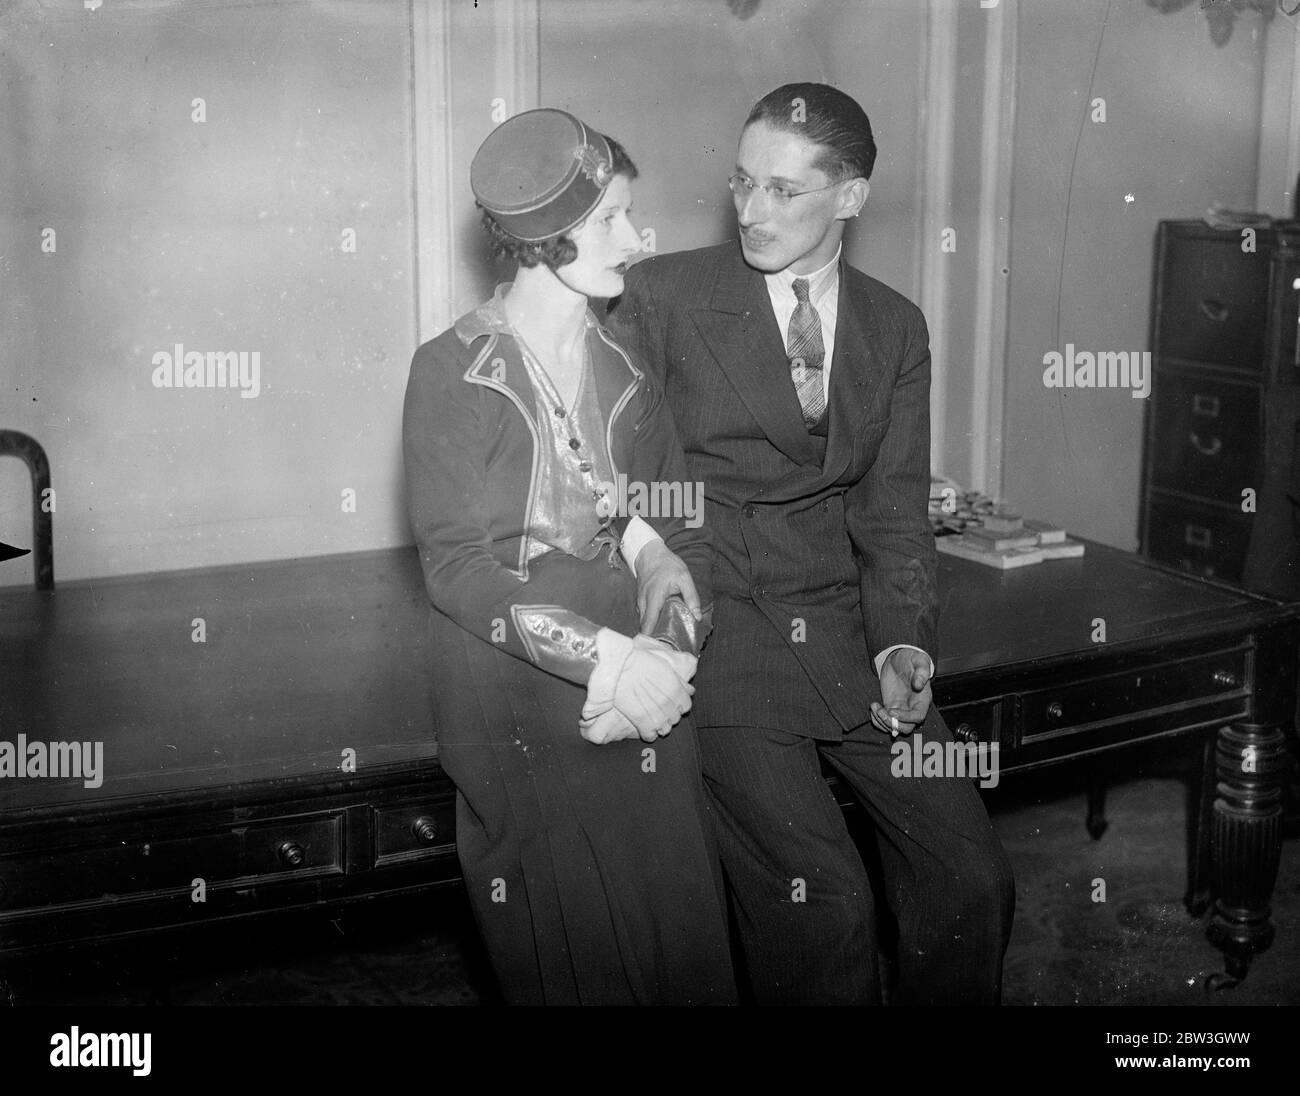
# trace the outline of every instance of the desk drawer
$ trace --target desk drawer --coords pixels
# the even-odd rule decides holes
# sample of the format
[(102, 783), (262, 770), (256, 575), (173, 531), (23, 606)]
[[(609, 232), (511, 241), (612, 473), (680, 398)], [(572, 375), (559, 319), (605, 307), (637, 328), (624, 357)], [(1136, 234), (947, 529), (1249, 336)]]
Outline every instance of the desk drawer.
[(427, 798), (404, 804), (375, 809), (375, 867), (445, 852), (454, 846), (454, 799), (445, 796), (440, 798)]
[(281, 819), (242, 827), (241, 874), (245, 876), (269, 875), (281, 872), (306, 872), (326, 870), (342, 870), (342, 813), (334, 813), (326, 815), (312, 815)]
[(1153, 710), (1188, 702), (1243, 695), (1247, 684), (1248, 651), (1244, 649), (1202, 656), (1106, 676), (1062, 688), (1049, 688), (1020, 693), (1022, 740), (1082, 732), (1097, 724), (1120, 719), (1137, 722)]
[(155, 892), (190, 888), (195, 878), (203, 878), (208, 885), (287, 872), (341, 871), (342, 836), (341, 813), (292, 817), (253, 824), (228, 825), (217, 830), (208, 826), (162, 838), (143, 836), (137, 828), (104, 831), (82, 845), (73, 845), (52, 851), (0, 857), (0, 912), (77, 903), (112, 901)]
[(940, 705), (940, 712), (955, 741), (964, 742), (1002, 743), (1001, 734), (1001, 701), (995, 700), (953, 705)]
[(209, 881), (234, 878), (239, 874), (240, 834), (231, 831), (145, 841), (127, 840), (89, 842), (85, 845), (57, 851), (0, 858), (0, 911), (100, 900), (111, 900), (150, 890), (188, 887), (197, 875)]

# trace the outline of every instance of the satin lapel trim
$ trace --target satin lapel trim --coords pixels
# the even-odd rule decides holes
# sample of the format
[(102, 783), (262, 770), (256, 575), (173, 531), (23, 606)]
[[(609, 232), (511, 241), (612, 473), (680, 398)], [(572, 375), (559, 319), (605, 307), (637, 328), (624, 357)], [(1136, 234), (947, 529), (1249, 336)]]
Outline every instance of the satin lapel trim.
[(816, 449), (805, 426), (785, 354), (784, 346), (762, 275), (750, 269), (738, 258), (720, 272), (709, 307), (691, 310), (691, 316), (704, 341), (746, 407), (772, 443), (799, 464), (816, 463)]
[[(644, 377), (625, 352), (603, 327), (597, 324), (590, 328), (588, 334), (601, 408), (607, 408), (606, 447), (616, 481), (619, 474), (619, 454), (615, 452), (615, 423), (635, 394)], [(628, 437), (626, 430), (621, 436)]]
[(533, 449), (524, 522), (524, 534), (520, 539), (517, 569), (509, 569), (524, 582), (528, 580), (529, 547), (533, 538), (527, 531), (531, 528), (537, 499), (541, 441), (538, 426), (524, 396), (532, 400), (531, 384), (526, 381), (526, 370), (514, 339), (493, 333), (462, 377), (465, 381), (498, 391), (514, 405), (524, 419), (531, 436)]

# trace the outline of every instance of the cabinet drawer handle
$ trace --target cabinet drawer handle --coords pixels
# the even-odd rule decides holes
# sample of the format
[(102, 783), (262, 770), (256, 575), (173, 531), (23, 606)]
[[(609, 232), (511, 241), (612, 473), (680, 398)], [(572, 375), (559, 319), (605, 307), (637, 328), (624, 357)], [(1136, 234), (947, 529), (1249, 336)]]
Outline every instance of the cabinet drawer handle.
[(1199, 303), (1199, 308), (1203, 315), (1213, 322), (1222, 323), (1228, 318), (1229, 312), (1228, 308), (1219, 301), (1211, 298), (1204, 298)]
[(1196, 433), (1189, 433), (1189, 439), (1194, 448), (1200, 453), (1207, 456), (1215, 456), (1222, 450), (1222, 443), (1220, 437), (1215, 437), (1210, 445), (1203, 444)]
[(411, 834), (422, 844), (433, 844), (437, 840), (438, 834), (436, 823), (432, 818), (423, 815), (416, 818), (411, 826)]
[(1046, 711), (1049, 718), (1055, 720), (1059, 720), (1063, 715), (1063, 705), (1058, 701), (1053, 701), (1047, 707)]
[(968, 723), (964, 722), (956, 727), (953, 731), (954, 738), (961, 742), (968, 743), (974, 743), (978, 742), (978, 735), (974, 728)]
[(1191, 546), (1201, 548), (1209, 548), (1212, 544), (1213, 537), (1210, 529), (1196, 525), (1186, 524), (1185, 529), (1185, 543)]
[(1218, 397), (1193, 394), (1192, 403), (1193, 414), (1208, 417), (1218, 417), (1220, 408), (1220, 402)]
[(284, 866), (290, 868), (296, 868), (302, 866), (306, 859), (303, 847), (296, 842), (286, 841), (280, 844), (277, 850), (279, 858)]
[(1214, 684), (1226, 688), (1235, 688), (1240, 684), (1237, 675), (1227, 670), (1220, 669), (1213, 672), (1212, 679)]

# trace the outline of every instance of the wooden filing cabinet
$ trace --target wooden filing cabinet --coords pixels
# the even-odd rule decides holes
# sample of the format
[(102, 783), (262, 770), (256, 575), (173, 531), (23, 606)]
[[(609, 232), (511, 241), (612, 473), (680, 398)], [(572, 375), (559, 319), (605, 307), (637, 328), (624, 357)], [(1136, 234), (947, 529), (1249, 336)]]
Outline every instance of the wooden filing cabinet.
[(1200, 575), (1223, 579), (1284, 596), (1300, 597), (1300, 557), (1297, 552), (1300, 500), (1300, 342), (1300, 223), (1288, 222), (1255, 231), (1253, 241), (1237, 229), (1214, 229), (1199, 221), (1165, 221), (1157, 232), (1151, 334), (1153, 385), (1147, 405), (1139, 534), (1142, 553)]

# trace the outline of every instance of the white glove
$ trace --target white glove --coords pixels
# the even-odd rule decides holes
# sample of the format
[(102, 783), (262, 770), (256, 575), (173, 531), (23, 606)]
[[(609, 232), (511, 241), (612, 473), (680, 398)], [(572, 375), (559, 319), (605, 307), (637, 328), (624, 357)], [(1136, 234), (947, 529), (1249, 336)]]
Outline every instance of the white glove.
[(694, 690), (689, 681), (696, 669), (697, 660), (647, 636), (639, 635), (633, 639), (603, 627), (596, 635), (597, 665), (588, 682), (588, 697), (583, 709), (580, 731), (589, 741), (604, 743), (638, 735), (645, 741), (653, 741), (661, 734), (666, 734), (689, 708)]
[[(579, 725), (580, 733), (584, 739), (598, 745), (629, 738), (637, 738), (639, 733), (634, 724), (613, 706), (611, 701), (611, 707), (592, 718), (587, 717), (588, 706), (584, 705), (584, 715)], [(644, 741), (654, 741), (658, 736), (654, 731), (642, 736)]]
[[(665, 662), (673, 672), (674, 676), (684, 685), (687, 685), (687, 693), (693, 696), (694, 689), (688, 684), (693, 677), (698, 665), (698, 657), (679, 651), (669, 644), (644, 634), (639, 634), (632, 640), (635, 651), (642, 651)], [(688, 701), (685, 710), (689, 710), (690, 705)]]

